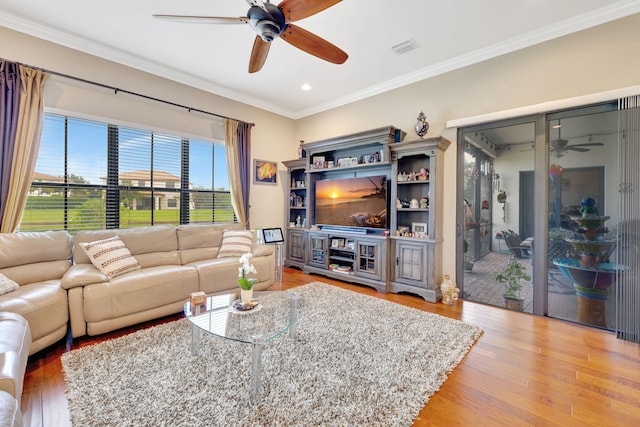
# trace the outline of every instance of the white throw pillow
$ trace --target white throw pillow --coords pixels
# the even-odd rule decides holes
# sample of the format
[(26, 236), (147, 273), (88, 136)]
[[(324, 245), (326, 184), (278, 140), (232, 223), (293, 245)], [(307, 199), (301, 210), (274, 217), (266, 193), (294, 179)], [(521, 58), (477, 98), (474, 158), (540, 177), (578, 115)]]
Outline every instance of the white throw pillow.
[(19, 289), (19, 284), (0, 273), (0, 295), (6, 294), (15, 290)]
[(139, 270), (141, 268), (138, 262), (118, 236), (88, 243), (79, 243), (80, 247), (84, 250), (94, 266), (110, 278), (135, 270)]
[(223, 232), (223, 237), (221, 246), (217, 256), (219, 258), (234, 257), (238, 258), (244, 254), (252, 251), (253, 236), (253, 232), (248, 230), (228, 230)]

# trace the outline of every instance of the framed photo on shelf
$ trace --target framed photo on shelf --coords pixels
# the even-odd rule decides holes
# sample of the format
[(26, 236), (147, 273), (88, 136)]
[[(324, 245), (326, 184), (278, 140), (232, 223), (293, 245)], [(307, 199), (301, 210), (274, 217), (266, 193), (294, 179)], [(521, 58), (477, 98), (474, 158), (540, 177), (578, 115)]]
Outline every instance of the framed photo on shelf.
[(412, 233), (416, 233), (427, 234), (428, 230), (427, 229), (427, 224), (425, 223), (418, 223), (414, 222), (413, 224), (412, 222)]
[(312, 161), (313, 159), (313, 167), (316, 169), (320, 169), (324, 168), (325, 158), (324, 156), (313, 156)]
[(254, 184), (260, 184), (277, 185), (277, 162), (254, 159)]

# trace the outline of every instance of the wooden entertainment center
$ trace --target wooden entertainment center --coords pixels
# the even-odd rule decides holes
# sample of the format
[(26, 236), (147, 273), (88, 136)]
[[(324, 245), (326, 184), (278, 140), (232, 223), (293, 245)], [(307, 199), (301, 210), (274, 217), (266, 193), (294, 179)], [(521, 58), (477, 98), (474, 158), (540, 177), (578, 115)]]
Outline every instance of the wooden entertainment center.
[[(301, 270), (372, 287), (381, 292), (405, 292), (421, 296), (427, 301), (436, 302), (441, 299), (439, 284), (442, 277), (442, 196), (443, 154), (451, 142), (440, 137), (409, 141), (402, 141), (406, 134), (392, 125), (359, 133), (302, 144), (306, 157), (283, 162), (288, 170), (289, 198), (286, 209), (286, 248), (284, 264)], [(338, 195), (353, 187), (360, 177), (371, 183), (372, 193), (357, 199), (345, 199)], [(333, 210), (339, 212), (349, 209), (350, 215), (334, 215), (333, 220), (325, 212), (320, 219), (318, 213)], [(333, 196), (318, 195), (334, 184), (339, 188)], [(374, 203), (381, 203), (382, 198), (387, 207), (370, 213)]]

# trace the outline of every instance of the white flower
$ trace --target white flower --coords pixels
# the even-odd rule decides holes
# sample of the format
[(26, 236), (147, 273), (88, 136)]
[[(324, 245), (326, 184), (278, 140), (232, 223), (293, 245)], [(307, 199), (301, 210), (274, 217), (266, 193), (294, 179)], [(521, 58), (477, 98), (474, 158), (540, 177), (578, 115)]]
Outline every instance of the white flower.
[(247, 274), (252, 273), (256, 274), (257, 272), (255, 268), (251, 263), (250, 265), (250, 260), (253, 256), (253, 254), (251, 253), (246, 253), (241, 256), (239, 260), (242, 264), (242, 265), (239, 269), (239, 277), (243, 278)]

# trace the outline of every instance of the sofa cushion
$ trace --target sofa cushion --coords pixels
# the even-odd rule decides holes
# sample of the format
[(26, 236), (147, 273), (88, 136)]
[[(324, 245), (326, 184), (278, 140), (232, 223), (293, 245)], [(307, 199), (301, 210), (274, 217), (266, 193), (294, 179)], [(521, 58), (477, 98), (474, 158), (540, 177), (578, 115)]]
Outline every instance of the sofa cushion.
[(48, 280), (60, 279), (71, 264), (72, 250), (71, 237), (67, 231), (57, 231), (33, 232), (0, 233), (0, 273), (21, 285)]
[(167, 265), (181, 265), (175, 227), (170, 225), (157, 225), (159, 226), (140, 227), (125, 229), (87, 230), (78, 232), (73, 239), (75, 248), (74, 255), (75, 264), (87, 264), (91, 262), (84, 251), (80, 249), (80, 242), (91, 242), (117, 236), (121, 239), (142, 268)]
[(30, 352), (32, 354), (57, 341), (65, 336), (69, 317), (69, 309), (67, 301), (67, 291), (61, 287), (59, 280), (47, 281), (23, 285), (17, 290), (7, 295), (0, 296), (0, 306), (1, 310), (20, 314), (29, 322), (32, 341)]
[(8, 278), (2, 274), (0, 272), (0, 295), (6, 294), (13, 291), (19, 289), (19, 284), (14, 281)]
[(86, 321), (90, 323), (100, 322), (154, 309), (178, 302), (184, 303), (192, 292), (198, 291), (198, 275), (195, 267), (179, 266), (162, 266), (142, 269), (114, 278), (107, 283), (90, 284), (84, 287), (83, 300), (84, 305), (83, 309)]
[(222, 244), (218, 253), (218, 258), (234, 257), (238, 258), (244, 254), (252, 251), (253, 236), (253, 232), (248, 230), (228, 230), (224, 232), (223, 237)]
[(110, 278), (135, 270), (140, 269), (140, 265), (136, 259), (127, 248), (118, 235), (110, 238), (87, 243), (80, 243), (80, 247), (85, 251), (94, 266)]
[(17, 313), (9, 312), (0, 312), (0, 390), (7, 392), (16, 399), (20, 399), (22, 394), (24, 377), (29, 353), (29, 347), (31, 343), (31, 336), (29, 324), (25, 318)]

